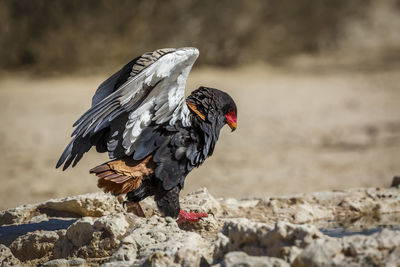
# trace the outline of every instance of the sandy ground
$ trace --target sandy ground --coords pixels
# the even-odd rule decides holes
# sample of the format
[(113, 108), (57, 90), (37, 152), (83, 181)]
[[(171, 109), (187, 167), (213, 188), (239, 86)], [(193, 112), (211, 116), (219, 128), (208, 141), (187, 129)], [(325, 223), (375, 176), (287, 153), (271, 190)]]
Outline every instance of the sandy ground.
[[(273, 195), (370, 186), (388, 186), (393, 176), (400, 173), (400, 70), (359, 72), (332, 69), (323, 71), (319, 70), (297, 71), (285, 69), (273, 69), (263, 66), (254, 66), (236, 70), (202, 69), (193, 71), (188, 82), (188, 92), (202, 84), (228, 91), (238, 103), (238, 130), (232, 134), (227, 126), (223, 130), (214, 155), (201, 167), (193, 171), (186, 180), (185, 193), (205, 185), (214, 196), (232, 196), (236, 197)], [(0, 209), (11, 207), (21, 204), (41, 201), (51, 198), (97, 191), (96, 178), (88, 173), (89, 169), (107, 160), (107, 155), (90, 151), (77, 166), (64, 172), (54, 168), (58, 158), (70, 139), (71, 125), (89, 106), (91, 97), (98, 84), (109, 75), (105, 74), (88, 77), (72, 77), (37, 79), (14, 76), (3, 77), (0, 81), (0, 171)]]

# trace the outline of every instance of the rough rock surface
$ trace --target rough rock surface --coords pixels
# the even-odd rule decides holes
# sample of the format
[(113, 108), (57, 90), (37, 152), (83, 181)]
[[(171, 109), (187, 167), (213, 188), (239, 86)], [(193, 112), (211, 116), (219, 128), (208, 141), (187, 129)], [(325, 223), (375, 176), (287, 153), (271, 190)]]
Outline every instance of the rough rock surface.
[(279, 267), (287, 267), (291, 266), (285, 261), (278, 258), (269, 257), (263, 256), (250, 256), (244, 252), (238, 251), (233, 251), (235, 252), (230, 252), (226, 254), (222, 262), (215, 266), (232, 267), (241, 267), (245, 266), (264, 267), (270, 266)]
[(252, 222), (244, 218), (226, 221), (222, 230), (222, 231), (229, 239), (228, 251), (235, 251), (240, 250), (252, 255), (276, 257), (284, 259), (291, 263), (300, 253), (300, 249), (304, 248), (308, 245), (315, 239), (321, 238), (323, 235), (314, 225), (297, 225), (285, 222), (277, 222), (274, 228), (272, 228), (263, 223)]
[(42, 266), (47, 267), (87, 267), (89, 266), (85, 260), (80, 258), (76, 258), (74, 259), (69, 259), (71, 260), (63, 259), (56, 259), (49, 261), (42, 265)]
[(189, 266), (200, 265), (201, 261), (211, 257), (212, 252), (209, 247), (210, 243), (195, 232), (186, 231), (182, 231), (178, 226), (174, 219), (170, 218), (164, 218), (153, 216), (142, 225), (132, 229), (129, 235), (123, 239), (120, 247), (111, 258), (110, 263), (105, 264), (105, 266), (121, 266), (125, 265), (129, 266), (134, 265), (142, 266), (144, 264), (163, 264), (170, 266), (176, 264)]
[(135, 224), (142, 223), (144, 219), (138, 218), (134, 214), (127, 213), (119, 213), (111, 215), (107, 215), (99, 218), (85, 217), (77, 221), (68, 228), (60, 237), (55, 244), (53, 251), (53, 258), (67, 258), (76, 257), (96, 259), (100, 259), (110, 257), (115, 249), (119, 246), (120, 242), (127, 233)]
[(269, 198), (237, 199), (214, 199), (206, 189), (200, 189), (193, 193), (182, 197), (181, 201), (183, 209), (209, 213), (209, 217), (194, 223), (186, 223), (178, 225), (174, 219), (160, 217), (151, 199), (147, 199), (143, 202), (146, 218), (139, 217), (123, 209), (119, 199), (103, 193), (89, 194), (48, 201), (40, 204), (23, 206), (0, 212), (0, 252), (1, 266), (29, 265), (60, 266), (207, 266), (342, 266), (377, 265), (396, 266), (400, 258), (400, 188), (370, 188)]
[(14, 256), (9, 248), (2, 244), (0, 244), (0, 266), (20, 266), (22, 265), (20, 261)]
[(314, 241), (301, 252), (294, 262), (294, 266), (347, 266), (351, 265), (364, 266), (398, 266), (400, 263), (400, 230), (394, 230), (383, 229), (382, 231), (369, 236), (355, 235), (342, 238), (322, 238)]
[(65, 217), (78, 218), (86, 216), (97, 217), (124, 211), (123, 209), (117, 198), (116, 198), (111, 195), (99, 192), (97, 193), (93, 193), (59, 199), (52, 199), (42, 203), (34, 205), (30, 204), (21, 206), (14, 209), (7, 209), (0, 212), (0, 226), (2, 225), (19, 224), (43, 220), (49, 217)]
[(14, 240), (10, 246), (12, 252), (19, 260), (24, 261), (39, 259), (44, 258), (48, 258), (52, 251), (55, 243), (59, 237), (59, 233), (52, 231), (33, 231), (21, 236)]

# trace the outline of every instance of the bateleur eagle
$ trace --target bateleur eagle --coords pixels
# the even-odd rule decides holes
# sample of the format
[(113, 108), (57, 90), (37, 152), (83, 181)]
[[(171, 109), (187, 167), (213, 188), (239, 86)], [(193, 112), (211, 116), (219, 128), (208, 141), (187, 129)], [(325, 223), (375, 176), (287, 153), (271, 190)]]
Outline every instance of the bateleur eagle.
[(160, 211), (164, 216), (179, 217), (183, 220), (194, 221), (207, 214), (188, 213), (180, 209), (179, 200), (179, 193), (184, 186), (185, 178), (192, 169), (201, 165), (208, 156), (212, 155), (222, 127), (227, 123), (232, 130), (236, 130), (237, 118), (237, 110), (234, 100), (226, 93), (215, 88), (201, 87), (194, 91), (185, 99), (185, 86), (188, 75), (200, 52), (195, 48), (166, 48), (146, 53), (132, 60), (100, 85), (92, 99), (92, 106), (74, 124), (75, 129), (72, 134), (72, 139), (61, 156), (56, 166), (57, 168), (64, 164), (63, 171), (70, 166), (74, 167), (88, 150), (95, 145), (97, 152), (108, 152), (110, 161), (89, 170), (98, 176), (98, 187), (115, 195), (126, 194), (128, 201), (137, 203), (147, 197), (153, 195)]

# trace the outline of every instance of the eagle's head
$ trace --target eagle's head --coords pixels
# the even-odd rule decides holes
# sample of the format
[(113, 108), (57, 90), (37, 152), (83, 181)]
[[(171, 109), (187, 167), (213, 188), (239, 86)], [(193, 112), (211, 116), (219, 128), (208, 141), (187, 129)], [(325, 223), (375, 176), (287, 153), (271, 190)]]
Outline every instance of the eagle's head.
[(214, 129), (219, 131), (226, 123), (234, 132), (237, 126), (237, 108), (235, 103), (231, 97), (226, 93), (220, 90), (213, 88), (204, 87), (200, 87), (191, 93), (188, 97), (186, 101), (187, 104), (192, 113), (194, 113), (195, 117), (202, 122), (212, 125)]

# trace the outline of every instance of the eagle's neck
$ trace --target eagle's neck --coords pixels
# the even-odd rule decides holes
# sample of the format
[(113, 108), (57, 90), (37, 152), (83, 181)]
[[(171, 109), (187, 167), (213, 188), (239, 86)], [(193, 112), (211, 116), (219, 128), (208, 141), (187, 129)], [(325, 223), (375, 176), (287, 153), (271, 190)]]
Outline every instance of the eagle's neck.
[(202, 155), (202, 161), (204, 161), (207, 157), (212, 155), (217, 141), (219, 137), (221, 126), (218, 125), (217, 121), (211, 123), (207, 121), (200, 120), (197, 116), (193, 115), (192, 114), (192, 125), (198, 129), (198, 133), (201, 141), (201, 145), (199, 149)]

